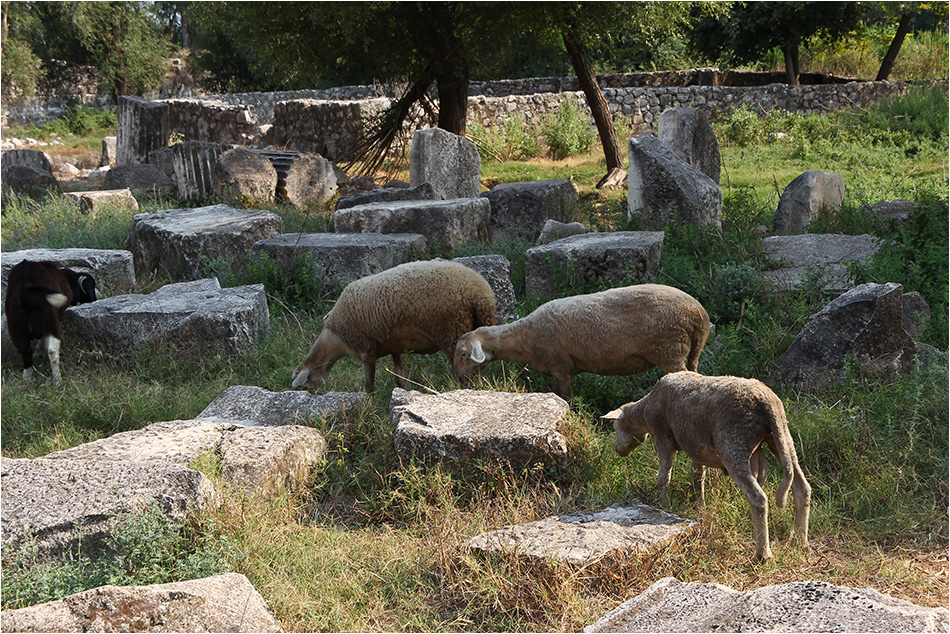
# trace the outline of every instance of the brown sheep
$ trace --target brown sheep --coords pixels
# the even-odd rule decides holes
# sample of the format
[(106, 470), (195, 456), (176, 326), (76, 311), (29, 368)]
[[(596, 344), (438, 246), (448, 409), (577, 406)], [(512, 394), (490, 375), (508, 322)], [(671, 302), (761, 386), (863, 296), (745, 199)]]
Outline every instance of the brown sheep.
[(698, 369), (698, 360), (709, 333), (710, 324), (707, 312), (695, 298), (673, 287), (651, 284), (642, 284), (553, 300), (542, 305), (526, 317), (509, 324), (480, 328), (462, 337), (457, 344), (453, 366), (459, 378), (466, 378), (479, 366), (497, 358), (529, 364), (538, 371), (554, 376), (556, 383), (555, 391), (568, 401), (573, 398), (572, 375), (587, 372), (604, 375), (628, 375), (640, 373), (657, 366), (665, 372)]
[(434, 260), (408, 263), (355, 281), (347, 285), (324, 322), (324, 327), (305, 360), (294, 371), (291, 384), (297, 388), (305, 383), (321, 388), (333, 364), (346, 355), (362, 360), (365, 370), (365, 388), (368, 393), (374, 390), (376, 359), (392, 354), (397, 386), (406, 388), (402, 352), (430, 354), (441, 350), (451, 362), (457, 340), (463, 334), (481, 326), (495, 324), (495, 296), (488, 282), (474, 270), (455, 262)]
[(605, 416), (614, 420), (616, 453), (624, 457), (642, 443), (648, 434), (653, 435), (659, 459), (658, 484), (662, 506), (669, 505), (668, 489), (675, 452), (682, 449), (692, 460), (697, 493), (701, 502), (704, 494), (702, 480), (707, 466), (725, 469), (749, 500), (752, 510), (756, 546), (755, 557), (760, 560), (771, 558), (768, 529), (768, 499), (760, 485), (760, 478), (764, 478), (764, 457), (760, 445), (767, 445), (780, 462), (784, 476), (776, 492), (776, 505), (785, 506), (789, 489), (793, 491), (795, 507), (795, 525), (792, 540), (807, 548), (811, 489), (799, 465), (782, 401), (759, 380), (733, 377), (710, 377), (691, 372), (678, 372), (663, 376), (648, 395)]

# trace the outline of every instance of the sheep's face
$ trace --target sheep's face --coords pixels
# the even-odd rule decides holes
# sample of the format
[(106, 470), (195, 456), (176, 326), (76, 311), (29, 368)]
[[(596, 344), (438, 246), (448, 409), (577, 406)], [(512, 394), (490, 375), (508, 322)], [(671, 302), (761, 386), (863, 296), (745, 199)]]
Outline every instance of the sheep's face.
[(305, 384), (305, 383), (317, 389), (321, 388), (325, 384), (328, 374), (328, 368), (326, 364), (319, 365), (315, 369), (302, 364), (294, 372), (292, 376), (292, 387), (299, 387)]
[(649, 433), (647, 429), (637, 422), (637, 417), (634, 411), (636, 403), (631, 406), (626, 406), (620, 410), (619, 416), (613, 419), (613, 425), (615, 432), (615, 450), (619, 456), (623, 457), (628, 455), (640, 445), (646, 438)]
[(479, 367), (483, 364), (491, 360), (491, 355), (484, 351), (481, 339), (474, 335), (476, 333), (468, 333), (460, 338), (457, 344), (453, 364), (456, 375), (460, 378), (465, 378), (469, 376)]

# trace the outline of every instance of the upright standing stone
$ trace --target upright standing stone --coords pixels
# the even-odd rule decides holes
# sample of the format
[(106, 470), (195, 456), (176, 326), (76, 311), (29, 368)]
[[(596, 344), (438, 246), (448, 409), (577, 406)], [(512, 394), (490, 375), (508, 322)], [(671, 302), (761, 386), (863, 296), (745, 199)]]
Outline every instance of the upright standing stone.
[(117, 136), (107, 136), (102, 139), (100, 162), (100, 167), (109, 167), (111, 168), (116, 166), (117, 148)]
[(227, 147), (220, 144), (204, 141), (189, 141), (172, 146), (173, 161), (179, 196), (183, 198), (205, 198), (214, 193), (214, 172), (219, 157)]
[(543, 180), (500, 184), (480, 195), (491, 203), (491, 225), (493, 238), (535, 240), (543, 229), (547, 220), (552, 219), (559, 222), (564, 222), (573, 218), (577, 213), (577, 190), (569, 180)]
[(146, 163), (150, 152), (167, 146), (170, 132), (167, 105), (132, 96), (121, 96), (117, 106), (117, 129), (116, 166)]
[(477, 198), (480, 193), (480, 158), (476, 145), (465, 138), (438, 128), (425, 129), (414, 132), (410, 157), (410, 182), (413, 187), (428, 181), (432, 184), (437, 197), (442, 199), (465, 198)]
[(795, 235), (804, 233), (807, 226), (822, 210), (837, 211), (841, 208), (845, 193), (845, 184), (843, 178), (835, 173), (816, 171), (806, 171), (791, 182), (784, 191), (780, 199), (774, 219), (774, 231), (780, 235)]
[(303, 154), (293, 161), (285, 173), (282, 184), (278, 189), (282, 199), (299, 208), (304, 208), (313, 204), (321, 204), (330, 200), (337, 192), (337, 179), (332, 163), (320, 155), (312, 154)]
[(234, 148), (221, 153), (213, 170), (215, 193), (220, 196), (241, 201), (268, 203), (273, 202), (277, 185), (277, 171), (266, 157), (242, 148)]
[(717, 138), (704, 111), (693, 108), (669, 108), (660, 115), (657, 135), (658, 139), (680, 158), (700, 170), (716, 183), (720, 183), (721, 159)]

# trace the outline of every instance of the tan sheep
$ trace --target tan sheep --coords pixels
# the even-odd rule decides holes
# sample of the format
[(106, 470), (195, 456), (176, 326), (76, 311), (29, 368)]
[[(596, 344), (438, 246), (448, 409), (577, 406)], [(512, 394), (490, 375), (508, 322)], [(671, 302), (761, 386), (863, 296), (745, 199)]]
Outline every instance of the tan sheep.
[(620, 456), (627, 456), (652, 433), (659, 459), (658, 484), (662, 506), (669, 505), (668, 489), (675, 452), (682, 449), (692, 460), (694, 481), (699, 499), (703, 502), (705, 467), (717, 467), (726, 471), (749, 500), (752, 510), (757, 560), (772, 558), (768, 530), (768, 499), (760, 485), (764, 475), (765, 459), (760, 445), (767, 445), (780, 462), (784, 476), (776, 492), (776, 505), (785, 506), (789, 488), (794, 492), (795, 524), (792, 540), (807, 548), (811, 489), (799, 465), (782, 401), (759, 380), (733, 377), (710, 377), (691, 372), (679, 372), (663, 376), (648, 395), (604, 416), (614, 420), (615, 449)]
[(628, 375), (640, 373), (657, 366), (665, 372), (698, 369), (699, 357), (708, 336), (710, 324), (707, 312), (697, 300), (683, 291), (664, 285), (642, 284), (554, 300), (544, 304), (527, 316), (513, 323), (481, 328), (465, 335), (458, 341), (453, 366), (459, 378), (466, 378), (478, 367), (496, 358), (525, 363), (556, 378), (556, 392), (568, 401), (573, 398), (572, 375), (587, 372), (604, 375)]
[(306, 383), (318, 388), (322, 387), (333, 364), (346, 355), (362, 360), (365, 370), (365, 390), (371, 393), (374, 388), (376, 360), (387, 355), (393, 356), (397, 386), (405, 388), (405, 369), (401, 353), (410, 352), (428, 354), (442, 350), (451, 363), (456, 342), (461, 335), (478, 327), (495, 323), (495, 301), (493, 292), (487, 281), (475, 271), (459, 263), (435, 260), (407, 263), (355, 281), (346, 286), (335, 305), (324, 321), (324, 327), (305, 360), (293, 371), (292, 386), (298, 387)]

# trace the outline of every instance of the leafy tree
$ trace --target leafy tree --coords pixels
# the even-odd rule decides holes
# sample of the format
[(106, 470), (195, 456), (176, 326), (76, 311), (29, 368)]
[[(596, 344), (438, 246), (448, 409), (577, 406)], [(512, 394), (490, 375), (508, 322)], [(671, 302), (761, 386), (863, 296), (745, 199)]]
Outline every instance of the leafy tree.
[(29, 42), (38, 25), (34, 17), (27, 11), (25, 3), (4, 1), (0, 5), (2, 12), (2, 40), (0, 40), (0, 79), (4, 101), (15, 100), (22, 97), (32, 97), (36, 93), (39, 81), (43, 74), (39, 57), (33, 52)]

